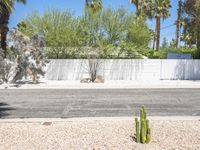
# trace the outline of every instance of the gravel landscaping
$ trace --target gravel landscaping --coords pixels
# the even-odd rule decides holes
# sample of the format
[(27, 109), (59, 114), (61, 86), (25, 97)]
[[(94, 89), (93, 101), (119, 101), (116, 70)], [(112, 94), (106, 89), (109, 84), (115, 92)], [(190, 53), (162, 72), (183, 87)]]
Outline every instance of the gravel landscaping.
[(14, 149), (23, 150), (27, 149), (54, 150), (62, 149), (64, 150), (68, 149), (77, 150), (83, 149), (92, 150), (109, 150), (127, 150), (131, 149), (136, 150), (200, 150), (200, 121), (196, 120), (178, 121), (173, 120), (169, 121), (163, 120), (157, 120), (151, 121), (152, 135), (152, 140), (150, 144), (146, 145), (139, 144), (135, 143), (134, 138), (135, 129), (134, 126), (134, 120), (115, 120), (117, 119), (109, 120), (86, 120), (79, 121), (73, 121), (45, 123), (37, 122), (0, 122), (0, 149), (12, 150)]

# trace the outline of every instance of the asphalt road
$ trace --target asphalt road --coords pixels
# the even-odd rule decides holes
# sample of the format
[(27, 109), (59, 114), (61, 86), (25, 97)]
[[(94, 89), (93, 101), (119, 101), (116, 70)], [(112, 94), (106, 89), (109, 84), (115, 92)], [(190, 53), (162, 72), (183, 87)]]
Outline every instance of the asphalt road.
[(141, 105), (145, 105), (147, 109), (150, 116), (200, 116), (200, 89), (93, 89), (69, 90), (65, 89), (35, 90), (16, 90), (7, 89), (3, 90), (0, 90), (0, 118), (61, 118), (84, 117), (111, 117), (132, 116), (139, 113), (139, 109)]

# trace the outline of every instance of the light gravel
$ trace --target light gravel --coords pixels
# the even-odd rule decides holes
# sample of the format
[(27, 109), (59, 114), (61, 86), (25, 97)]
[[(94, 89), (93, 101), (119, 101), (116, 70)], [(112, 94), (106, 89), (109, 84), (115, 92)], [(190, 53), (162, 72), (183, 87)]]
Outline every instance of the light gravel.
[(139, 144), (135, 143), (134, 138), (135, 131), (134, 124), (134, 119), (124, 120), (125, 119), (99, 120), (95, 120), (89, 119), (82, 120), (78, 120), (61, 121), (63, 122), (56, 121), (49, 125), (44, 125), (44, 122), (0, 122), (0, 150), (36, 150), (90, 150), (134, 150), (200, 150), (200, 120), (177, 120), (151, 120), (152, 136), (152, 140), (150, 144)]

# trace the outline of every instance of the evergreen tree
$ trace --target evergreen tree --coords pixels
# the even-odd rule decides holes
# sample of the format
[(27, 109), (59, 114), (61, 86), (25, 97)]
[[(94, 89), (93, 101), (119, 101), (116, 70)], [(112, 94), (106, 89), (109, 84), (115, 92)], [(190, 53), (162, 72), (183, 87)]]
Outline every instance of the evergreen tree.
[(168, 48), (168, 42), (166, 37), (164, 37), (163, 40), (162, 44), (162, 48)]

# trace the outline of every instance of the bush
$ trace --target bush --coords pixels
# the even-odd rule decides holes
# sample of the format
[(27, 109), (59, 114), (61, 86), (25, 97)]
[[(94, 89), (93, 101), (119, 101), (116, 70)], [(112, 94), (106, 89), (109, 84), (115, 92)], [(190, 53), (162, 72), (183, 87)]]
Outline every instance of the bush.
[(44, 50), (45, 44), (43, 36), (39, 34), (36, 34), (30, 38), (24, 35), (24, 34), (17, 30), (14, 30), (9, 32), (9, 38), (8, 40), (12, 46), (10, 47), (12, 47), (9, 51), (9, 58), (4, 60), (1, 56), (0, 59), (0, 81), (7, 83), (7, 82), (14, 83), (23, 79), (30, 79), (35, 83), (37, 83), (40, 77), (45, 75), (45, 73), (43, 69), (45, 66), (47, 61), (44, 55)]
[(46, 52), (47, 57), (56, 59), (75, 58), (87, 58), (88, 52), (86, 55), (85, 47), (97, 48), (100, 49), (100, 56), (103, 58), (142, 58), (141, 52), (143, 51), (144, 47), (148, 47), (148, 43), (152, 40), (152, 34), (147, 25), (146, 20), (136, 18), (134, 14), (127, 12), (127, 10), (123, 8), (114, 9), (110, 8), (107, 8), (100, 13), (91, 15), (84, 15), (79, 17), (75, 16), (72, 12), (68, 10), (64, 12), (56, 9), (49, 9), (42, 15), (39, 13), (33, 13), (26, 18), (25, 20), (18, 24), (18, 30), (24, 34), (30, 37), (36, 33), (43, 33), (46, 44), (48, 48)]
[(179, 53), (184, 53), (184, 54), (188, 53), (192, 54), (192, 55), (194, 59), (198, 59), (199, 57), (198, 50), (195, 48), (190, 48), (192, 49), (186, 48), (175, 49), (171, 48), (166, 48), (164, 49), (159, 50), (161, 51), (156, 51), (150, 50), (144, 55), (148, 57), (148, 58), (155, 59), (165, 59), (167, 58), (167, 54), (170, 52)]

